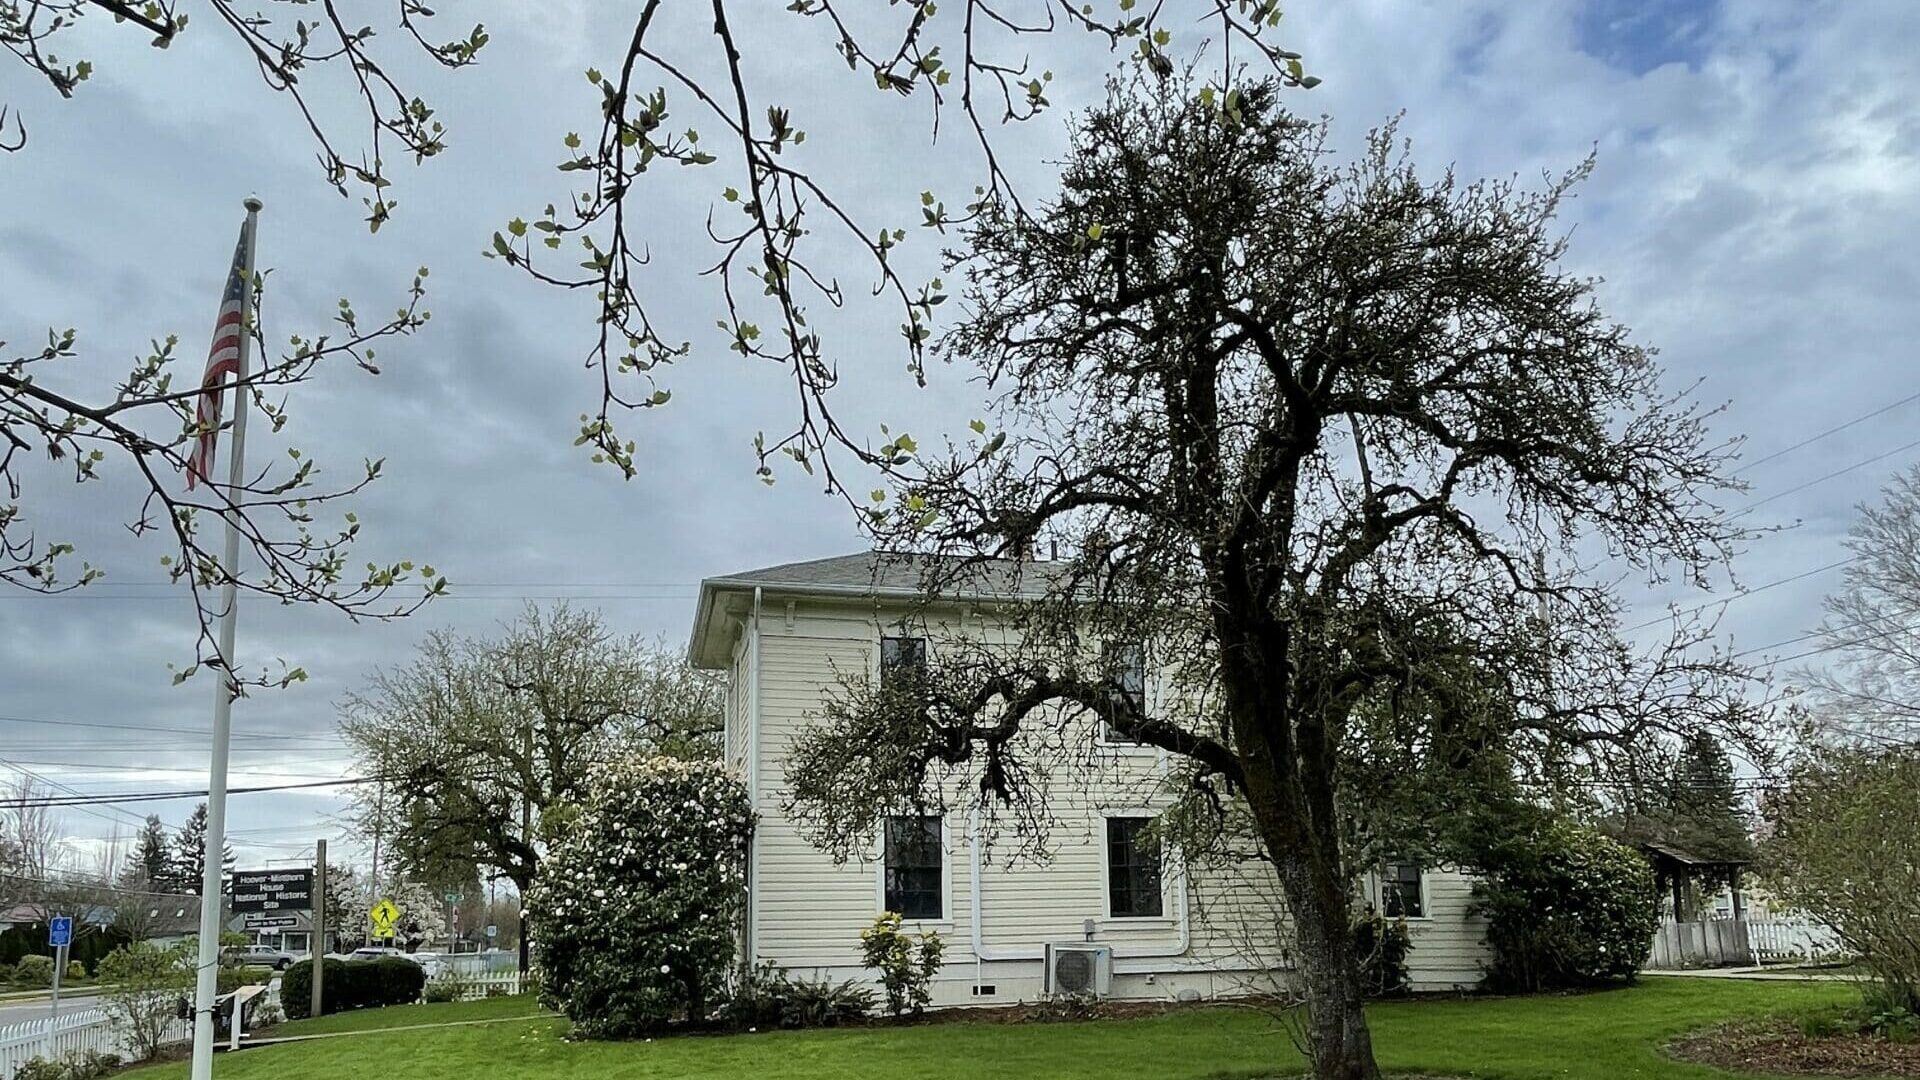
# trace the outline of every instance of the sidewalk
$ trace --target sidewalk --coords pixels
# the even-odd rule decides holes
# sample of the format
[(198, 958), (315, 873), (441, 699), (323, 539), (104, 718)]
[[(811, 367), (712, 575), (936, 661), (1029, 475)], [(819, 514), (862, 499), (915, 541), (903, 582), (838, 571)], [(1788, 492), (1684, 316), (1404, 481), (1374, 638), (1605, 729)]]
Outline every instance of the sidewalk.
[(1778, 967), (1755, 967), (1658, 970), (1644, 970), (1640, 974), (1651, 977), (1672, 977), (1804, 982), (1852, 982), (1865, 981), (1869, 976), (1854, 972), (1823, 971), (1815, 969), (1784, 970)]

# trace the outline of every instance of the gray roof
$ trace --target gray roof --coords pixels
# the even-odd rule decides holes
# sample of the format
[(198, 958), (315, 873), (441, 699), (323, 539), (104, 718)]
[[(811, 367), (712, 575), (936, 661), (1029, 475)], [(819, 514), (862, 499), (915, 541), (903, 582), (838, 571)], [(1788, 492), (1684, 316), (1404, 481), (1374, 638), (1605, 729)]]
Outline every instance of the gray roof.
[(942, 596), (966, 596), (1008, 599), (1042, 594), (1058, 564), (1004, 559), (871, 551), (806, 561), (789, 563), (708, 578), (702, 585), (720, 588), (778, 588), (786, 592), (816, 591), (834, 593), (855, 590), (881, 595), (924, 596), (931, 590)]
[(725, 665), (730, 633), (724, 632), (725, 604), (717, 601), (725, 594), (772, 594), (905, 601), (928, 597), (952, 601), (999, 601), (1041, 597), (1065, 564), (1038, 561), (873, 551), (783, 564), (707, 578), (703, 580), (688, 653), (695, 666), (716, 667)]

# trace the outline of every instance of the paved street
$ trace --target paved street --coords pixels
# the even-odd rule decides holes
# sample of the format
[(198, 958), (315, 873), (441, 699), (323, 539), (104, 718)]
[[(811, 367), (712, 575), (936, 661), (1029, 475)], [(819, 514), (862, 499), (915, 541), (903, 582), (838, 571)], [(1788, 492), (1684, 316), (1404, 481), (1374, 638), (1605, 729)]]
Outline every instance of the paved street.
[[(44, 997), (32, 1001), (20, 1001), (0, 1002), (0, 1027), (31, 1020), (45, 1018), (48, 1014), (48, 1000)], [(72, 1008), (92, 1007), (97, 997), (96, 990), (74, 995), (62, 993), (61, 1008), (63, 1013)]]

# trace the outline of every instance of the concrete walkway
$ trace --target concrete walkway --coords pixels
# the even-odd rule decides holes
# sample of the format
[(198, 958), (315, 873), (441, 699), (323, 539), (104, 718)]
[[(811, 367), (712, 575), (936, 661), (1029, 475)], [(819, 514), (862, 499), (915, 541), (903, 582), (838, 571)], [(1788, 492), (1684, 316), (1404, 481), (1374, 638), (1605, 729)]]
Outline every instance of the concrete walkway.
[(278, 1037), (244, 1038), (242, 1048), (348, 1037), (370, 1036), (396, 1032), (407, 1032), (445, 1028), (524, 1022), (532, 1020), (558, 1018), (558, 1013), (534, 1013), (522, 1016), (406, 1025), (337, 1032), (319, 1033)]
[(1870, 977), (1857, 972), (1825, 971), (1818, 969), (1784, 970), (1778, 967), (1738, 967), (1726, 968), (1660, 970), (1645, 970), (1640, 974), (1652, 977), (1672, 977), (1803, 982), (1852, 982), (1865, 981)]

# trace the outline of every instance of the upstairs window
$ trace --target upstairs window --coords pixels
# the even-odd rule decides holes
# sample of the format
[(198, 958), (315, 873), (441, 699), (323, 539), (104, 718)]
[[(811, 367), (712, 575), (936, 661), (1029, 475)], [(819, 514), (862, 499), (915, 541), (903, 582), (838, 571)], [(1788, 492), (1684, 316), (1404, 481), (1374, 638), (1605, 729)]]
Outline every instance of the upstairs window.
[(880, 681), (883, 689), (919, 685), (925, 682), (927, 667), (927, 643), (925, 638), (912, 636), (883, 636), (881, 640), (880, 665)]
[(1161, 861), (1158, 846), (1148, 834), (1151, 818), (1108, 818), (1106, 824), (1108, 887), (1110, 916), (1116, 918), (1160, 917), (1163, 913)]
[(1425, 916), (1425, 900), (1423, 890), (1423, 866), (1416, 861), (1398, 860), (1385, 863), (1380, 873), (1380, 901), (1382, 914), (1389, 918), (1421, 918)]
[(937, 920), (944, 917), (944, 859), (941, 818), (937, 816), (896, 816), (887, 819), (885, 834), (883, 901), (886, 910), (898, 913), (906, 920)]
[[(1144, 715), (1146, 707), (1146, 671), (1144, 649), (1139, 643), (1110, 643), (1104, 645), (1102, 657), (1102, 676), (1109, 684), (1109, 694), (1116, 710), (1125, 710)], [(1123, 735), (1109, 724), (1102, 723), (1102, 740), (1110, 744), (1141, 745), (1138, 741)]]

